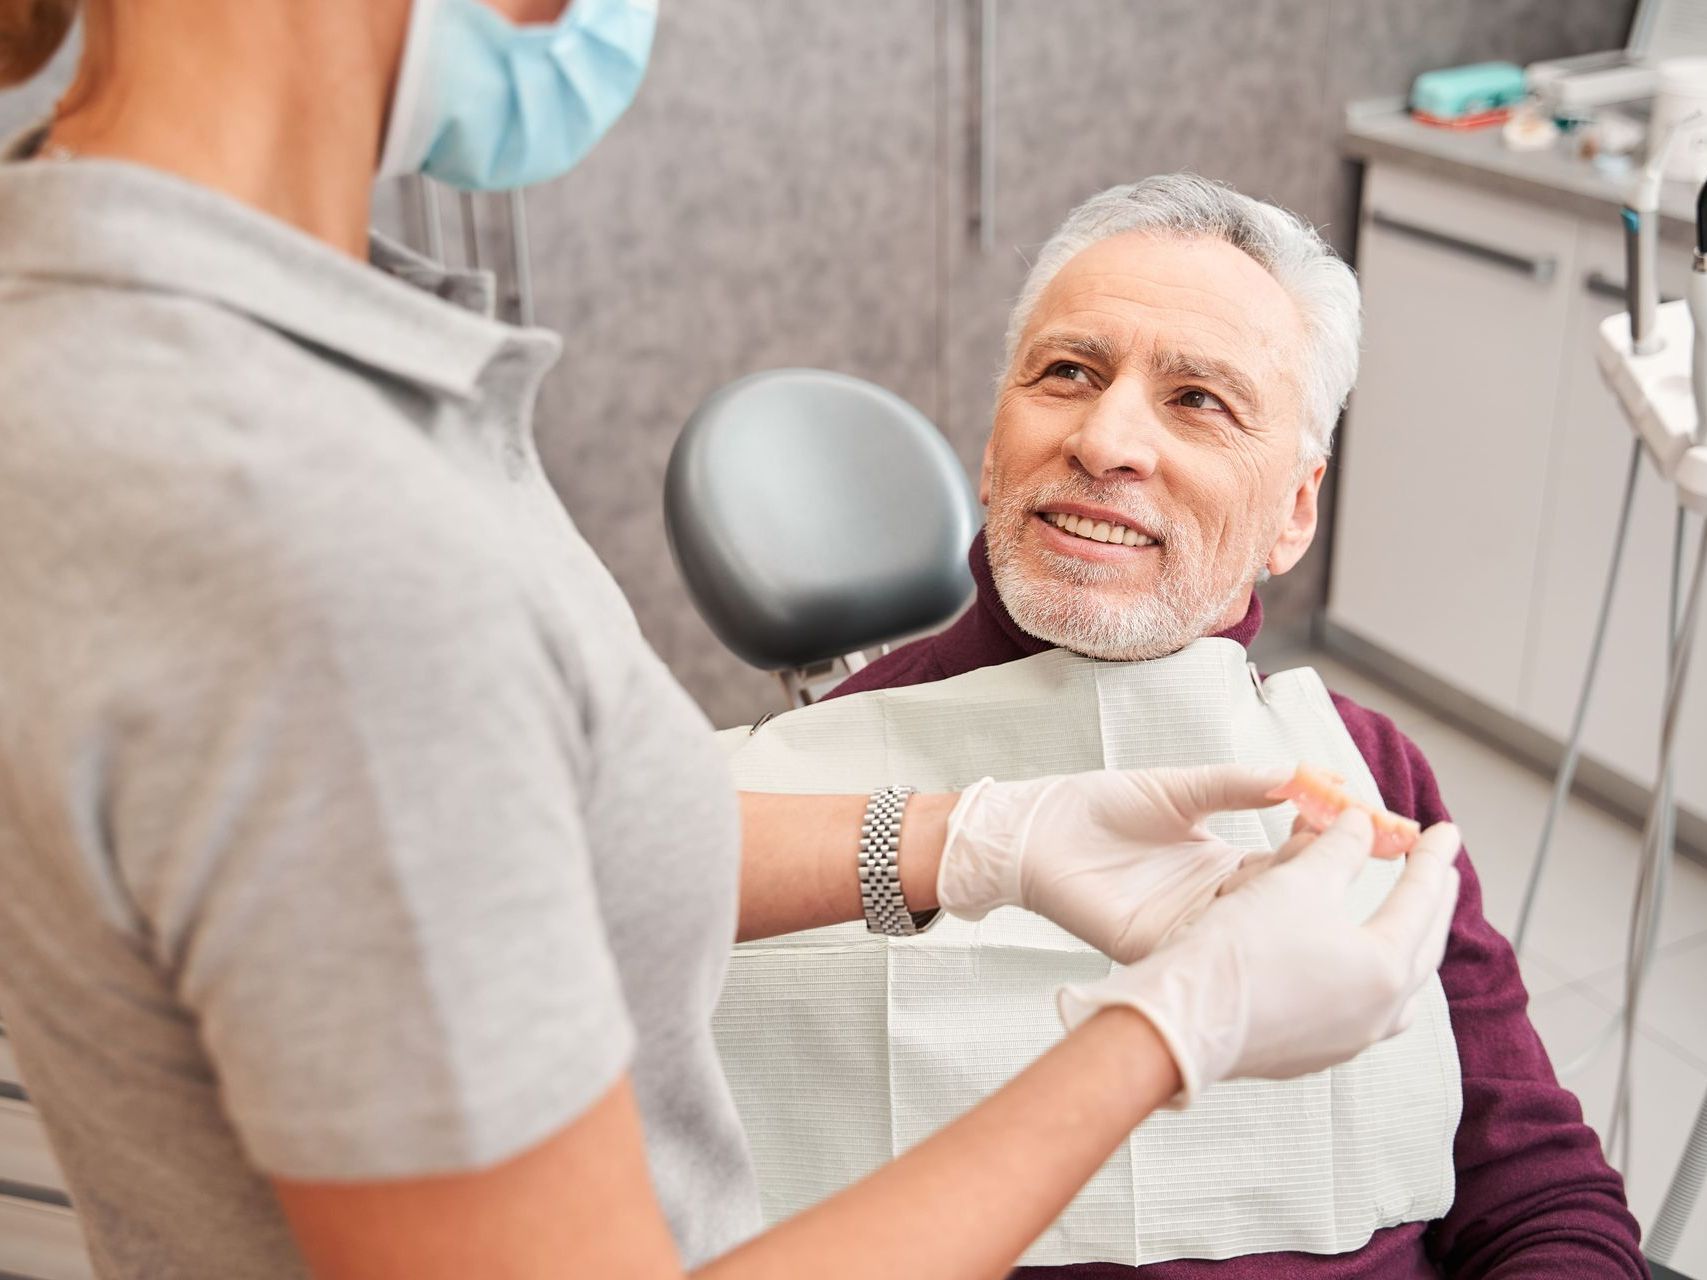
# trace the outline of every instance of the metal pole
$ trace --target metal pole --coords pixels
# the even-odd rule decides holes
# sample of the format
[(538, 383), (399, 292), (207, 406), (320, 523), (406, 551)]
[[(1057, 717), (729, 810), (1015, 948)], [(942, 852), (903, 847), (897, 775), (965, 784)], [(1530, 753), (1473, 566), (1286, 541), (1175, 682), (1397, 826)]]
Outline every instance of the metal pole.
[(461, 217), (465, 265), (471, 270), (477, 271), (481, 269), (481, 261), (476, 200), (472, 192), (463, 191), (459, 195), (459, 204)]
[(535, 322), (534, 294), (531, 273), (531, 248), (525, 199), (523, 190), (512, 190), (508, 196), (511, 238), (512, 268), (516, 293), (516, 320), (521, 326), (531, 327)]
[(442, 263), (444, 259), (442, 221), (437, 188), (431, 179), (418, 175), (412, 179), (415, 190), (417, 208), (422, 230), (424, 254), (435, 262)]

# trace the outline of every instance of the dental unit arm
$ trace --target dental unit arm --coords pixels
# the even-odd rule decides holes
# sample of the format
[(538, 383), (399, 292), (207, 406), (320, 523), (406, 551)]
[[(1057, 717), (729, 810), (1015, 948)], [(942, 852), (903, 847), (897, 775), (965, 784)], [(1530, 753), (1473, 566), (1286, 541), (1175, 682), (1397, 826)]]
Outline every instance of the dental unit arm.
[[(1600, 328), (1597, 362), (1636, 436), (1611, 573), (1575, 721), (1520, 918), (1519, 947), (1548, 850), (1553, 824), (1569, 787), (1628, 529), (1640, 456), (1645, 453), (1663, 480), (1673, 486), (1680, 512), (1673, 567), (1674, 585), (1680, 575), (1684, 512), (1707, 515), (1707, 437), (1701, 417), (1707, 402), (1707, 183), (1698, 194), (1695, 250), (1685, 300), (1658, 303), (1656, 255), (1658, 174), (1669, 139), (1643, 171), (1623, 212), (1629, 266), (1628, 313), (1609, 317)], [(1632, 1058), (1643, 988), (1653, 959), (1675, 842), (1675, 806), (1671, 783), (1678, 729), (1707, 575), (1707, 528), (1705, 524), (1689, 588), (1666, 621), (1670, 658), (1660, 738), (1659, 770), (1643, 833), (1642, 858), (1627, 949), (1620, 1066), (1606, 1146), (1610, 1155), (1622, 1147), (1627, 1170), (1631, 1124)], [(1648, 1257), (1662, 1263), (1670, 1259), (1707, 1176), (1707, 1103), (1704, 1099), (1672, 1183), (1647, 1239)]]
[(1697, 512), (1707, 512), (1707, 458), (1700, 406), (1707, 406), (1707, 183), (1698, 194), (1694, 258), (1685, 300), (1661, 304), (1657, 284), (1657, 224), (1660, 186), (1665, 157), (1681, 131), (1675, 127), (1661, 146), (1657, 146), (1635, 182), (1621, 214), (1626, 234), (1627, 313), (1610, 317), (1601, 325), (1597, 356), (1600, 370), (1661, 477), (1677, 484), (1680, 505)]
[(1659, 204), (1666, 163), (1683, 130), (1681, 126), (1693, 124), (1702, 115), (1698, 111), (1677, 122), (1657, 145), (1650, 147), (1649, 158), (1634, 181), (1621, 212), (1625, 232), (1627, 305), (1634, 350), (1639, 355), (1655, 354), (1664, 342), (1657, 330), (1659, 295), (1657, 276), (1657, 233)]
[[(1600, 324), (1596, 362), (1633, 432), (1622, 506), (1615, 533), (1611, 562), (1577, 703), (1512, 938), (1520, 955), (1550, 853), (1555, 829), (1570, 794), (1628, 538), (1643, 455), (1674, 491), (1677, 509), (1672, 561), (1672, 601), (1665, 618), (1668, 664), (1656, 781), (1645, 821), (1627, 944), (1623, 1004), (1584, 1051), (1558, 1069), (1566, 1079), (1588, 1066), (1620, 1031), (1620, 1062), (1605, 1146), (1609, 1158), (1628, 1171), (1632, 1118), (1632, 1057), (1644, 985), (1653, 963), (1674, 852), (1676, 824), (1673, 771), (1677, 732), (1707, 575), (1707, 521), (1686, 596), (1680, 592), (1687, 513), (1707, 516), (1707, 436), (1701, 419), (1707, 406), (1707, 183), (1697, 196), (1694, 260), (1685, 299), (1662, 304), (1657, 285), (1658, 209), (1665, 159), (1685, 125), (1702, 116), (1698, 112), (1680, 121), (1654, 146), (1620, 213), (1626, 239), (1627, 311)], [(1707, 1177), (1707, 1104), (1704, 1100), (1670, 1187), (1646, 1240), (1647, 1257), (1662, 1264), (1670, 1259)]]

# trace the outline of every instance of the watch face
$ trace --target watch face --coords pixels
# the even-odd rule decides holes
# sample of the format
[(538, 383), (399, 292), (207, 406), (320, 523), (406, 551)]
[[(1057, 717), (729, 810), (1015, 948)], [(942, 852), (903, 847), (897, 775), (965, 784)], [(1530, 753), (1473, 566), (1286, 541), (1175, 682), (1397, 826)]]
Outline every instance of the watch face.
[(942, 914), (941, 908), (923, 912), (909, 913), (913, 927), (912, 932), (916, 934), (924, 933), (936, 923)]

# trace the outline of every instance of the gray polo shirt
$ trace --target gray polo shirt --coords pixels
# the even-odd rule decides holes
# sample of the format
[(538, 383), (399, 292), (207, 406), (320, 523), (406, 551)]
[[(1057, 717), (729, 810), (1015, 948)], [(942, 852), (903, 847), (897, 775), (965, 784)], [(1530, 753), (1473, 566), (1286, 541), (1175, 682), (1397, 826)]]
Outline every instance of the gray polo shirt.
[(690, 1265), (726, 1249), (758, 1224), (749, 1160), (708, 1029), (735, 927), (738, 850), (735, 796), (703, 718), (644, 643), (625, 600), (546, 484), (529, 427), (536, 391), (559, 342), (489, 320), (490, 286), (378, 243), (371, 267), (212, 192), (124, 163), (0, 163), (0, 1015), (61, 1161), (102, 1276), (289, 1277), (304, 1271), (265, 1179), (382, 1179), (483, 1168), (539, 1143), (632, 1073), (657, 1192)]

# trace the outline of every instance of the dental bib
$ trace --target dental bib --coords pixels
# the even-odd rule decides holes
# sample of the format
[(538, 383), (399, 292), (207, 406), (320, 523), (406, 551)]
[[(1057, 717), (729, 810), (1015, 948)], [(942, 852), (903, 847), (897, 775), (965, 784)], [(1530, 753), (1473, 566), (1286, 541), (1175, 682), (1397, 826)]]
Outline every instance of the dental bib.
[[(877, 938), (855, 922), (737, 946), (713, 1028), (754, 1154), (767, 1224), (786, 1218), (850, 1184), (933, 1133), (1011, 1079), (1064, 1035), (1054, 1008), (1057, 987), (1106, 976), (1111, 961), (1047, 921), (1017, 908), (1001, 908), (976, 924), (947, 917), (918, 938)], [(1443, 989), (1432, 978), (1411, 1028), (1336, 1068), (1293, 1081), (1230, 1080), (1211, 1087), (1187, 1111), (1155, 1113), (1138, 1128), (1021, 1260), (1024, 1266), (1096, 1261), (1141, 1265), (1181, 1258), (1217, 1259), (1286, 1250), (1332, 1255), (1360, 1249), (1380, 1227), (1439, 1218), (1454, 1200), (1453, 1141), (1462, 1106), (1459, 1065)], [(1267, 767), (1314, 763), (1343, 774), (1353, 796), (1381, 805), (1376, 784), (1315, 672), (1303, 668), (1259, 680), (1238, 643), (1208, 637), (1165, 659), (1105, 664), (1058, 650), (931, 684), (853, 695), (720, 735), (740, 789), (783, 793), (861, 792), (898, 782), (929, 791), (955, 791), (986, 775), (1009, 780), (1092, 769), (1239, 763)], [(1287, 837), (1294, 810), (1282, 807), (1214, 816), (1207, 826), (1237, 848), (1277, 849)], [(1403, 864), (1372, 860), (1354, 885), (1347, 909), (1361, 921), (1381, 903)]]

